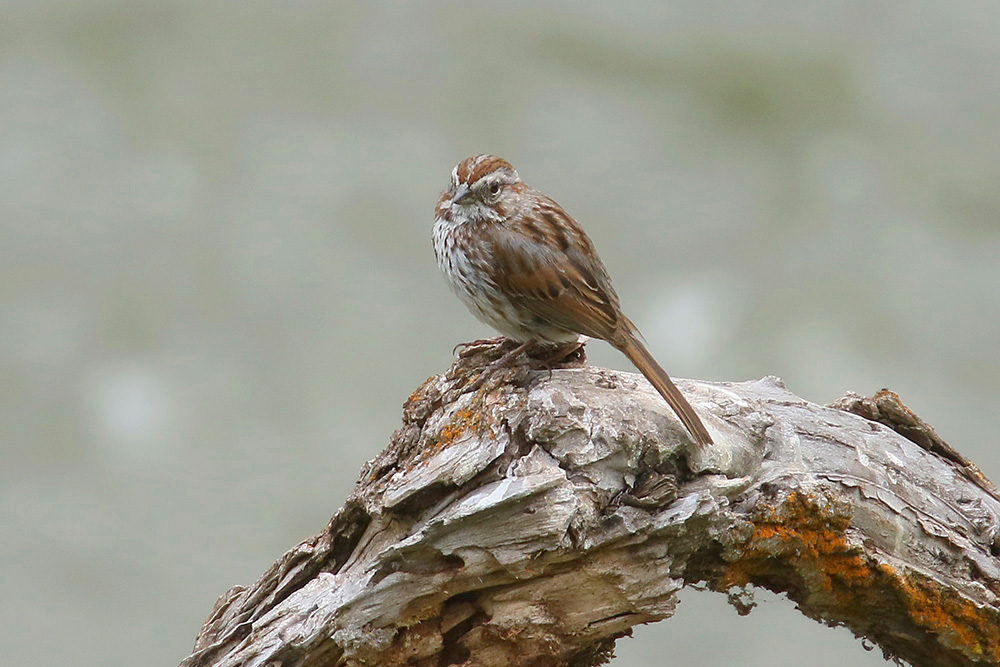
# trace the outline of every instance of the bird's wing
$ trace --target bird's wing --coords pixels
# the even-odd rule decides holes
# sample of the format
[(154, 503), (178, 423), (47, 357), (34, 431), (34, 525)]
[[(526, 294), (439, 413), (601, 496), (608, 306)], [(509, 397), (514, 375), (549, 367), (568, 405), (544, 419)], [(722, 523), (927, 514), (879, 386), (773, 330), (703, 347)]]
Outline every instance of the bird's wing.
[[(618, 299), (605, 269), (585, 234), (577, 227), (579, 234), (562, 235), (553, 242), (540, 243), (520, 232), (501, 230), (494, 239), (495, 282), (502, 291), (534, 315), (559, 328), (588, 336), (607, 340), (615, 336), (621, 320)], [(535, 226), (545, 234), (553, 234), (552, 228), (543, 222)]]

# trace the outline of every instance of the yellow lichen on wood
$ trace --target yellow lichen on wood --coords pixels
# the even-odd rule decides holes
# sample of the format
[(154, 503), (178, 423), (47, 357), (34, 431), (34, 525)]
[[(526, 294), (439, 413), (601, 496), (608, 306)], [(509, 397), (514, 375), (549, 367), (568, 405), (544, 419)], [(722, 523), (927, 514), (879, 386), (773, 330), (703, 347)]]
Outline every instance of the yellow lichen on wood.
[(777, 591), (788, 591), (793, 600), (808, 600), (810, 609), (817, 617), (842, 622), (855, 615), (899, 614), (897, 604), (914, 625), (937, 637), (942, 647), (959, 653), (974, 661), (1000, 665), (1000, 614), (994, 608), (978, 606), (952, 588), (912, 571), (902, 572), (888, 564), (875, 561), (850, 539), (851, 517), (846, 508), (831, 502), (826, 497), (792, 492), (776, 503), (757, 508), (750, 519), (753, 529), (749, 537), (739, 548), (738, 557), (731, 562), (716, 587), (723, 590), (749, 584), (759, 585)]
[(721, 584), (721, 588), (785, 579), (789, 570), (796, 572), (808, 586), (811, 593), (825, 592), (833, 596), (832, 603), (845, 604), (852, 602), (856, 594), (864, 591), (871, 582), (871, 570), (861, 550), (850, 544), (846, 532), (850, 525), (850, 517), (846, 508), (837, 506), (825, 498), (792, 492), (776, 505), (759, 508), (751, 520), (753, 531), (748, 541), (741, 546), (741, 556), (729, 565)]
[(953, 589), (917, 573), (901, 573), (887, 563), (879, 567), (883, 573), (890, 576), (894, 586), (899, 592), (910, 618), (918, 625), (941, 638), (942, 644), (950, 648), (959, 650), (975, 660), (987, 660), (994, 664), (1000, 662), (1000, 615), (993, 609), (977, 606)]
[(481, 422), (481, 414), (477, 411), (466, 409), (460, 409), (455, 412), (450, 420), (441, 428), (435, 445), (438, 447), (444, 447), (453, 442), (466, 432), (476, 430), (479, 426)]

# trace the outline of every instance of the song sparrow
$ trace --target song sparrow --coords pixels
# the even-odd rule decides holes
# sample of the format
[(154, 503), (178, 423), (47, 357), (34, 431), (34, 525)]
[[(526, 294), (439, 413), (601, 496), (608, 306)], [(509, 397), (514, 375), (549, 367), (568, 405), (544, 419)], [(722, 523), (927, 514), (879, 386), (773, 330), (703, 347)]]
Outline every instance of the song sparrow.
[(465, 159), (452, 170), (451, 182), (437, 203), (433, 239), (437, 260), (455, 292), (473, 314), (508, 337), (522, 343), (518, 352), (533, 346), (563, 346), (577, 342), (581, 335), (605, 340), (625, 354), (669, 404), (699, 444), (712, 444), (712, 439), (695, 411), (642, 343), (639, 332), (622, 311), (610, 278), (586, 232), (555, 201), (525, 184), (507, 160), (491, 155), (481, 155)]

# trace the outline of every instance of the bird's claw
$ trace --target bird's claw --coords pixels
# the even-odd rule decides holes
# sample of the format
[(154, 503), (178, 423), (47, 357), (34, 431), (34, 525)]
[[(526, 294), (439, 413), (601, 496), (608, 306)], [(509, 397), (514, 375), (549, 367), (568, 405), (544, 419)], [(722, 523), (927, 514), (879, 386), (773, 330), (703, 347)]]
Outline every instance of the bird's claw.
[(479, 349), (483, 347), (501, 345), (510, 340), (502, 336), (485, 339), (479, 339), (472, 341), (458, 343), (453, 349), (453, 356), (457, 355), (461, 357), (465, 357), (469, 356)]

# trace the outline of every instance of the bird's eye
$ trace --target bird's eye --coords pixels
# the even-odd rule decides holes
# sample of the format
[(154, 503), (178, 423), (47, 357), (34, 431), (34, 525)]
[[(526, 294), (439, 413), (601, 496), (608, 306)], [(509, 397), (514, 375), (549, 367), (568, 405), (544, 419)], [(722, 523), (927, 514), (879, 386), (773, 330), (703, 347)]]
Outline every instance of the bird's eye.
[(501, 186), (500, 181), (492, 181), (488, 186), (488, 190), (491, 195), (496, 195), (500, 192)]

